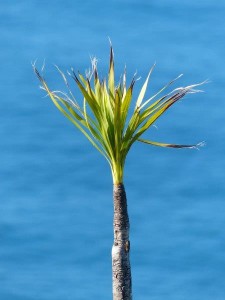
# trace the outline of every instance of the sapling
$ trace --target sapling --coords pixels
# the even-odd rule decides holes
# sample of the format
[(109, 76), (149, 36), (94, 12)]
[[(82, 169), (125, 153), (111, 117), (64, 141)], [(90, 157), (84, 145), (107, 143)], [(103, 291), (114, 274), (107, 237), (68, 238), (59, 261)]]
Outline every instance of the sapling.
[(67, 87), (67, 92), (54, 91), (48, 85), (42, 74), (37, 69), (35, 65), (32, 65), (36, 74), (41, 83), (41, 86), (61, 113), (71, 121), (85, 136), (94, 147), (102, 154), (109, 164), (112, 173), (113, 185), (114, 219), (113, 225), (114, 235), (114, 239), (112, 249), (112, 268), (113, 300), (132, 300), (132, 286), (130, 256), (130, 243), (129, 232), (130, 226), (128, 214), (126, 194), (124, 184), (124, 169), (126, 158), (131, 148), (135, 142), (139, 142), (156, 146), (178, 148), (197, 148), (203, 145), (203, 143), (199, 143), (195, 145), (182, 145), (162, 143), (148, 140), (143, 137), (144, 134), (167, 109), (177, 102), (187, 94), (199, 92), (196, 88), (203, 83), (173, 89), (173, 91), (165, 94), (162, 93), (181, 76), (179, 76), (160, 89), (157, 93), (144, 101), (149, 79), (152, 73), (154, 66), (151, 69), (140, 91), (133, 108), (131, 104), (136, 77), (134, 76), (129, 85), (127, 85), (126, 78), (126, 70), (124, 71), (118, 84), (115, 84), (113, 47), (111, 45), (110, 50), (109, 70), (107, 78), (100, 79), (98, 72), (96, 59), (92, 59), (92, 66), (91, 70), (88, 74), (84, 75), (76, 73), (72, 70), (69, 74), (77, 86), (83, 99), (82, 103), (78, 101), (72, 92), (66, 75), (57, 67)]

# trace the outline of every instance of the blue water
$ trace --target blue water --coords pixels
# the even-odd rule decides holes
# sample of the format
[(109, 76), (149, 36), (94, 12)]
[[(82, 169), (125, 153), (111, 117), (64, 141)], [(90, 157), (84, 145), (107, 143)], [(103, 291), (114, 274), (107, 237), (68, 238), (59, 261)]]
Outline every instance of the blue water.
[[(224, 22), (225, 1), (163, 0), (123, 0), (62, 1), (13, 0), (0, 2), (0, 204), (0, 300), (62, 300), (111, 299), (112, 192), (111, 176), (107, 163), (79, 132), (58, 112), (38, 88), (39, 84), (32, 71), (31, 64), (36, 58), (40, 68), (45, 58), (46, 64), (45, 76), (54, 88), (64, 88), (53, 64), (59, 65), (64, 71), (73, 66), (75, 70), (83, 71), (90, 66), (90, 55), (97, 55), (102, 76), (106, 73), (109, 53), (108, 35), (114, 46), (117, 73), (121, 72), (126, 63), (130, 78), (136, 70), (144, 78), (153, 63), (157, 63), (147, 94), (151, 95), (164, 84), (178, 75), (184, 73), (178, 84), (183, 86), (209, 79), (211, 83), (204, 86), (205, 93), (189, 96), (170, 110), (146, 136), (154, 140), (175, 143), (194, 143), (205, 140), (208, 145), (200, 151), (156, 148), (142, 144), (135, 145), (128, 158), (125, 173), (125, 182), (129, 204), (131, 227), (133, 286), (134, 299), (149, 300), (225, 300), (225, 196), (224, 173), (225, 165), (224, 80), (225, 26)], [(137, 83), (137, 90), (142, 85), (143, 79)]]

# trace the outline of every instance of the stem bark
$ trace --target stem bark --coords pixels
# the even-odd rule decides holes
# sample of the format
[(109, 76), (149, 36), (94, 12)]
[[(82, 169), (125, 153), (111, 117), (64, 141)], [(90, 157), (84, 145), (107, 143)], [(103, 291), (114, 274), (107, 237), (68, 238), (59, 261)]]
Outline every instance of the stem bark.
[(114, 241), (112, 249), (112, 266), (113, 296), (113, 300), (132, 300), (132, 282), (131, 277), (130, 254), (130, 250), (129, 231), (130, 227), (128, 214), (127, 207), (127, 202), (125, 190), (124, 186), (121, 182), (120, 184), (114, 184), (113, 194), (114, 206)]

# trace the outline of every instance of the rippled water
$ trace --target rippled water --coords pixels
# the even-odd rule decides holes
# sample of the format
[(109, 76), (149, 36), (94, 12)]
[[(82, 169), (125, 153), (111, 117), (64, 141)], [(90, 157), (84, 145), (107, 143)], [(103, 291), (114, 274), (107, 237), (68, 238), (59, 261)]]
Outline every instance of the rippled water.
[[(225, 28), (224, 23), (225, 1), (160, 0), (156, 1), (138, 0), (90, 1), (38, 1), (13, 0), (0, 2), (0, 77), (1, 81), (0, 140), (0, 300), (38, 300), (111, 299), (112, 194), (111, 176), (107, 164), (76, 129), (63, 118), (38, 88), (38, 83), (32, 71), (31, 64), (36, 58), (39, 66), (46, 60), (46, 76), (52, 86), (64, 88), (53, 66), (55, 63), (65, 70), (72, 66), (77, 70), (83, 71), (89, 67), (89, 56), (97, 55), (102, 75), (107, 72), (108, 47), (108, 35), (113, 42), (118, 75), (126, 64), (130, 78), (136, 70), (144, 78), (153, 63), (158, 62), (148, 90), (149, 96), (164, 84), (181, 73), (185, 74), (178, 83), (182, 86), (209, 79), (211, 83), (204, 86), (205, 93), (189, 96), (170, 110), (148, 134), (153, 140), (177, 143), (191, 143), (206, 140), (207, 146), (200, 151), (192, 150), (161, 149), (142, 144), (135, 145), (127, 160), (125, 182), (129, 204), (131, 227), (133, 286), (134, 299), (175, 300), (225, 300), (225, 204), (224, 167), (225, 163), (224, 88), (224, 78)], [(136, 84), (139, 89), (143, 79)]]

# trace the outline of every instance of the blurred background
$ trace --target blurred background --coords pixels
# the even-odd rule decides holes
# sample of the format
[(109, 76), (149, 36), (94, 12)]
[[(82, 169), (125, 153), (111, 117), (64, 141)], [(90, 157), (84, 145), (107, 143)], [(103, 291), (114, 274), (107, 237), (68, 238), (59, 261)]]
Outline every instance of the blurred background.
[(71, 67), (82, 72), (90, 67), (90, 56), (97, 56), (101, 76), (106, 76), (108, 69), (109, 47), (108, 36), (112, 40), (118, 77), (126, 64), (129, 79), (137, 71), (141, 77), (136, 86), (136, 96), (153, 62), (157, 63), (148, 88), (146, 97), (153, 95), (157, 90), (179, 74), (185, 74), (173, 87), (188, 85), (210, 79), (210, 83), (203, 86), (205, 92), (188, 96), (173, 107), (161, 118), (145, 137), (159, 142), (178, 143), (195, 143), (206, 140), (207, 146), (199, 150), (157, 148), (143, 144), (135, 145), (128, 156), (125, 172), (125, 178), (131, 225), (133, 288), (134, 299), (151, 300), (225, 300), (225, 294), (225, 187), (224, 183), (225, 151), (224, 101), (225, 1), (163, 0), (104, 0), (81, 1), (77, 0), (28, 0), (13, 0), (0, 2), (0, 187), (0, 300), (62, 300), (111, 299), (111, 249), (113, 236), (112, 225), (112, 181), (108, 164), (71, 123), (62, 116), (39, 88), (39, 83), (32, 70), (31, 63), (37, 59), (37, 65), (40, 69), (45, 59), (45, 77), (53, 89), (66, 89), (54, 66), (55, 63), (65, 72)]

